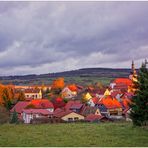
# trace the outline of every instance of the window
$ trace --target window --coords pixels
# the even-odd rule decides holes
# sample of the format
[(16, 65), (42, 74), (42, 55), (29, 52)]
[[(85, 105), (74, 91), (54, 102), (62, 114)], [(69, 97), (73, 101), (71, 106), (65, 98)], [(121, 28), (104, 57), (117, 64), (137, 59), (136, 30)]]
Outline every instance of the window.
[(73, 118), (68, 118), (68, 121), (73, 121)]
[(79, 120), (79, 118), (78, 117), (74, 117), (74, 120)]

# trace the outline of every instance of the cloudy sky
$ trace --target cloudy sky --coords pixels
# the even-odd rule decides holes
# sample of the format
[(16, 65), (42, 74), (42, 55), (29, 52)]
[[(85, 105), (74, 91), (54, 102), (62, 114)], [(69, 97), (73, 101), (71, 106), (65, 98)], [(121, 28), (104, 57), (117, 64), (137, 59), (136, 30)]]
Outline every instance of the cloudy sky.
[(142, 60), (148, 57), (148, 2), (1, 2), (0, 3), (0, 75), (10, 75), (39, 74), (44, 73), (65, 71), (70, 70), (89, 67), (98, 67), (121, 68), (129, 68), (131, 64), (131, 60), (134, 60), (137, 67), (141, 65)]

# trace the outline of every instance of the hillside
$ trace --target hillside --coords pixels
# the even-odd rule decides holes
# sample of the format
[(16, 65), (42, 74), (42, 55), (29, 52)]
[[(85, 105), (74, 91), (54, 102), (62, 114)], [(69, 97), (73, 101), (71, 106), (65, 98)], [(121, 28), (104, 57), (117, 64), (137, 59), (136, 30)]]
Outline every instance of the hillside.
[[(120, 69), (102, 68), (84, 68), (86, 69), (81, 69), (69, 71), (54, 73), (43, 74), (37, 75), (36, 74), (20, 76), (2, 76), (0, 77), (0, 81), (4, 84), (12, 83), (16, 85), (22, 85), (38, 84), (42, 84), (43, 81), (46, 84), (51, 83), (52, 80), (58, 77), (65, 77), (66, 81), (69, 83), (73, 82), (74, 83), (79, 83), (78, 78), (81, 82), (81, 80), (84, 80), (85, 83), (86, 81), (91, 83), (94, 82), (95, 79), (107, 80), (106, 79), (110, 81), (111, 79), (119, 77), (128, 77), (131, 71), (131, 69)], [(93, 81), (92, 80), (93, 78)]]

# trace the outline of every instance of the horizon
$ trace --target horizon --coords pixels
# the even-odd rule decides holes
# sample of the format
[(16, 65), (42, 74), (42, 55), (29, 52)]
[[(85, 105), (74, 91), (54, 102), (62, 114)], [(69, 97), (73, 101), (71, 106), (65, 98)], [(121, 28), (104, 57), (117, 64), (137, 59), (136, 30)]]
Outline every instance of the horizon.
[[(78, 69), (68, 70), (56, 72), (52, 72), (44, 73), (37, 74), (33, 73), (27, 74), (22, 75), (24, 74), (20, 75), (0, 75), (0, 77), (10, 77), (21, 76), (19, 77), (23, 76), (21, 77), (25, 76), (34, 75), (39, 75), (50, 74), (54, 74), (68, 72), (80, 70), (87, 69), (109, 69), (118, 70), (122, 69), (126, 70), (130, 70), (132, 68), (116, 68), (102, 67), (87, 67), (89, 68), (85, 67), (87, 68), (82, 68)], [(135, 68), (137, 70), (140, 68)]]
[(0, 1), (0, 20), (1, 18), (0, 27), (0, 76), (20, 76), (33, 74), (40, 75), (38, 74), (54, 73), (89, 68), (114, 68), (119, 69), (126, 68), (130, 69), (132, 60), (134, 60), (136, 70), (140, 67), (142, 63), (148, 56), (148, 30), (147, 26), (148, 22), (147, 16), (148, 12), (148, 2), (128, 1), (124, 2), (118, 1), (113, 2), (109, 1), (77, 2), (79, 1), (67, 2), (69, 1), (61, 2), (48, 1), (38, 2), (24, 2), (20, 1), (16, 2), (12, 1)]

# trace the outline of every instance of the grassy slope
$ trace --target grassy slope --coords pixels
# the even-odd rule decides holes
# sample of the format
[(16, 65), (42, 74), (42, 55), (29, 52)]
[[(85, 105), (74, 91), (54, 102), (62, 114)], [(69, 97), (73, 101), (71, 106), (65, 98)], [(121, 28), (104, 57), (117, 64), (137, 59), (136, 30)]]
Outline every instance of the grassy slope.
[[(72, 76), (74, 77), (70, 76), (72, 77), (65, 77), (65, 81), (66, 85), (68, 83), (74, 83), (78, 84), (83, 85), (93, 84), (97, 82), (100, 82), (105, 85), (108, 85), (113, 78), (103, 77), (93, 77), (95, 76), (90, 77), (86, 77)], [(47, 84), (51, 84), (54, 79), (57, 79), (55, 78), (38, 78), (40, 79), (28, 80), (21, 80), (17, 79), (11, 80), (1, 80), (1, 83), (6, 84), (10, 84), (10, 83), (18, 85), (42, 85), (42, 83)]]
[(81, 123), (77, 124), (53, 124), (31, 125), (12, 125), (8, 124), (0, 125), (0, 146), (55, 146), (148, 146), (148, 131), (141, 128), (135, 127), (137, 128), (133, 128), (131, 124), (127, 123), (110, 123), (98, 124)]

